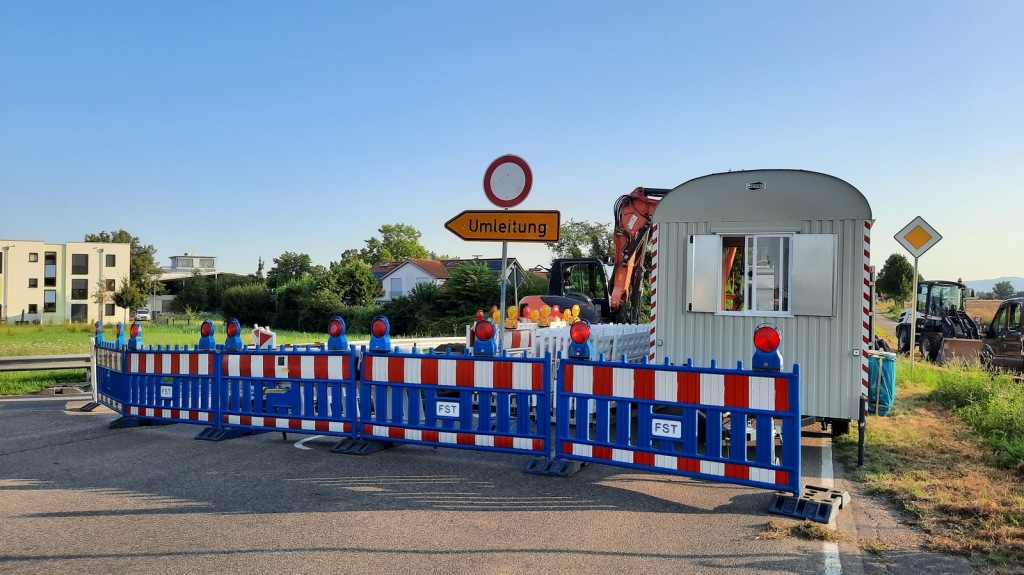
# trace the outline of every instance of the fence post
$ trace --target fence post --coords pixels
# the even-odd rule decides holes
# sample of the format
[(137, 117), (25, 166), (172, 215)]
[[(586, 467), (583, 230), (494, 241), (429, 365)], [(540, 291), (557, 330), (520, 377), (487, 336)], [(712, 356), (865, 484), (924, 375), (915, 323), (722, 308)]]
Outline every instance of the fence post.
[(222, 404), (225, 388), (223, 384), (223, 350), (219, 345), (217, 349), (211, 350), (214, 358), (213, 365), (214, 369), (213, 378), (211, 382), (211, 398), (214, 421), (212, 426), (216, 429), (221, 429), (223, 425)]

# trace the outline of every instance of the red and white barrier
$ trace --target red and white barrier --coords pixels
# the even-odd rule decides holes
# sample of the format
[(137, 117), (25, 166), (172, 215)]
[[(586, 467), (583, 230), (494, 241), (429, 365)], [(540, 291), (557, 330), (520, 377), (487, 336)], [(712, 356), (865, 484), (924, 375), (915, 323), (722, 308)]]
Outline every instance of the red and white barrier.
[(397, 356), (364, 356), (363, 379), (385, 382), (399, 382), (448, 386), (467, 386), (483, 388), (539, 390), (544, 388), (543, 371), (541, 364), (501, 361), (499, 357), (492, 361), (478, 361), (469, 356), (426, 355), (416, 358)]

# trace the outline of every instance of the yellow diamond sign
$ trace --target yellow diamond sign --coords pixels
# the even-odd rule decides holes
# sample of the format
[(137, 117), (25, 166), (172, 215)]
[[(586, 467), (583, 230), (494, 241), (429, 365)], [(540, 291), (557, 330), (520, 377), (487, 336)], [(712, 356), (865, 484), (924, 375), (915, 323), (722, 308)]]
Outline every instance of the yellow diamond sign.
[(921, 256), (940, 240), (942, 236), (920, 217), (917, 217), (898, 233), (896, 234), (895, 239), (916, 258)]

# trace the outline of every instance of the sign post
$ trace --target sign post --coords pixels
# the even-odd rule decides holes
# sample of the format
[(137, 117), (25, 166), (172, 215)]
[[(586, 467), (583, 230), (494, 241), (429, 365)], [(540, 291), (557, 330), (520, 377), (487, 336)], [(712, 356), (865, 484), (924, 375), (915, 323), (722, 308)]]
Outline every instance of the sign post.
[(919, 216), (913, 220), (899, 232), (895, 235), (895, 239), (914, 256), (913, 288), (911, 306), (910, 348), (909, 350), (911, 362), (911, 372), (913, 376), (915, 361), (915, 350), (917, 323), (918, 262), (920, 256), (941, 240), (942, 236), (924, 220)]
[[(485, 193), (490, 201), (497, 206), (507, 209), (517, 205), (526, 199), (532, 186), (532, 172), (525, 160), (517, 156), (508, 154), (495, 159), (489, 166), (485, 172), (483, 183)], [(500, 286), (500, 317), (498, 340), (499, 352), (502, 345), (506, 310), (506, 301), (507, 281), (505, 271), (507, 267), (507, 241), (502, 241), (502, 264)]]

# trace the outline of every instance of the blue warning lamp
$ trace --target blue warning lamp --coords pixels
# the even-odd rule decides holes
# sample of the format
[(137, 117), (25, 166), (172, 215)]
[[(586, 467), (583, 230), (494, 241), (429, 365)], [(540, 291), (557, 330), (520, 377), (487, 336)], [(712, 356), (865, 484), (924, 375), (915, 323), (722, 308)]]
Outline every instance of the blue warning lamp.
[(198, 345), (199, 349), (215, 349), (216, 345), (214, 338), (215, 329), (212, 321), (208, 319), (201, 324), (200, 333), (201, 336)]
[(125, 343), (124, 324), (121, 322), (117, 322), (115, 332), (116, 338), (115, 343), (118, 348), (124, 347)]
[(244, 345), (241, 338), (241, 328), (239, 320), (233, 318), (228, 323), (226, 327), (226, 338), (224, 346), (226, 351), (236, 351), (244, 349)]
[(568, 357), (575, 359), (580, 359), (589, 360), (594, 356), (595, 352), (591, 336), (592, 332), (591, 326), (589, 322), (585, 320), (581, 320), (572, 324), (570, 328), (570, 343), (568, 349)]
[(142, 328), (140, 322), (133, 322), (130, 329), (130, 336), (127, 343), (128, 349), (137, 350), (143, 349)]
[(473, 346), (473, 354), (483, 356), (492, 356), (497, 355), (498, 351), (495, 336), (497, 330), (495, 322), (489, 318), (478, 320), (474, 328), (475, 340)]
[(369, 345), (370, 351), (387, 352), (391, 352), (390, 329), (390, 325), (388, 320), (385, 316), (381, 315), (373, 318), (370, 328), (371, 334)]
[(330, 320), (328, 328), (329, 337), (327, 347), (328, 351), (346, 351), (348, 348), (348, 341), (346, 335), (346, 325), (343, 319), (339, 316), (335, 316)]
[(759, 371), (771, 371), (778, 372), (782, 370), (783, 358), (778, 349), (781, 344), (781, 333), (776, 325), (769, 323), (763, 323), (755, 328), (753, 339), (755, 350), (752, 361), (752, 369)]
[(102, 326), (101, 322), (97, 321), (94, 326), (94, 335), (96, 343), (103, 343), (104, 341)]

